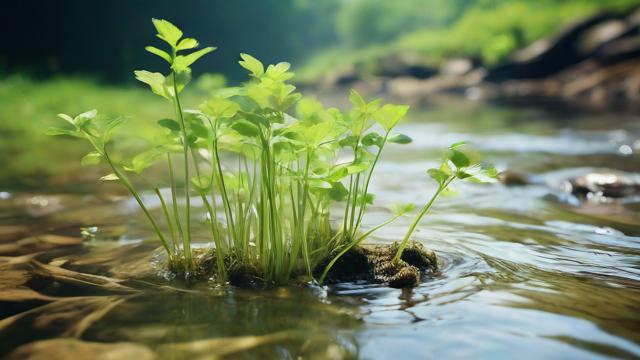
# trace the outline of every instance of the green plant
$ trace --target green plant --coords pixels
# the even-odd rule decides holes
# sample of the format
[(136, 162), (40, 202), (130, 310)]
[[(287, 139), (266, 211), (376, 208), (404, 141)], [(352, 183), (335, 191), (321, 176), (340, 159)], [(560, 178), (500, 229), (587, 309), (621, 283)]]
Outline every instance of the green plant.
[[(81, 160), (84, 166), (104, 162), (113, 170), (101, 180), (117, 180), (129, 190), (140, 206), (166, 251), (170, 265), (189, 275), (194, 269), (191, 239), (191, 196), (199, 196), (208, 215), (207, 223), (215, 250), (215, 264), (218, 281), (225, 282), (231, 268), (258, 268), (266, 284), (285, 284), (294, 276), (312, 277), (319, 264), (333, 256), (334, 260), (377, 230), (411, 210), (412, 206), (399, 206), (389, 220), (362, 233), (362, 221), (367, 208), (373, 201), (373, 195), (368, 192), (371, 179), (382, 152), (388, 143), (405, 144), (412, 141), (407, 135), (394, 133), (393, 129), (408, 111), (408, 106), (382, 104), (380, 100), (367, 102), (354, 90), (349, 98), (353, 108), (346, 114), (335, 108), (326, 109), (316, 100), (302, 97), (288, 81), (293, 77), (286, 62), (266, 66), (249, 54), (241, 54), (240, 65), (249, 72), (250, 80), (241, 86), (214, 89), (211, 96), (195, 110), (182, 109), (180, 95), (191, 79), (190, 65), (215, 48), (195, 49), (199, 43), (193, 38), (183, 38), (181, 30), (165, 20), (153, 20), (159, 37), (170, 46), (169, 53), (151, 46), (145, 49), (167, 61), (170, 71), (168, 76), (156, 72), (135, 71), (136, 78), (149, 86), (152, 92), (170, 102), (175, 113), (173, 118), (164, 118), (157, 122), (164, 134), (152, 147), (128, 161), (117, 162), (111, 154), (110, 147), (113, 131), (124, 119), (99, 117), (94, 109), (72, 118), (65, 114), (58, 115), (72, 125), (72, 129), (50, 129), (50, 135), (66, 135), (87, 140), (95, 148)], [(162, 210), (162, 220), (155, 219), (130, 179), (160, 160), (166, 162), (171, 198), (166, 201), (158, 185), (154, 189)], [(455, 171), (447, 172), (444, 166), (438, 172), (465, 179), (467, 166), (459, 159), (467, 159), (462, 152), (452, 148)], [(331, 212), (336, 203), (345, 204), (337, 230), (332, 229)], [(178, 195), (185, 197), (184, 209), (178, 205)], [(429, 208), (420, 213), (411, 230)], [(178, 176), (183, 177), (183, 184), (178, 184)], [(432, 200), (449, 184), (449, 180)], [(176, 165), (183, 166), (178, 173)]]
[[(399, 261), (416, 227), (429, 210), (440, 195), (445, 192), (450, 184), (455, 180), (459, 180), (475, 182), (491, 182), (497, 175), (497, 171), (492, 167), (484, 168), (463, 151), (464, 142), (458, 142), (450, 146), (442, 163), (438, 168), (433, 168), (426, 170), (430, 177), (438, 183), (438, 187), (430, 199), (415, 216), (408, 230), (399, 245), (393, 260), (395, 262)], [(324, 270), (319, 280), (321, 284), (336, 261), (354, 247), (362, 242), (373, 232), (413, 210), (414, 204), (407, 204), (405, 205), (399, 205), (392, 209), (394, 216), (388, 220), (364, 233), (356, 237), (351, 237), (352, 241), (346, 243), (341, 250), (329, 263)]]

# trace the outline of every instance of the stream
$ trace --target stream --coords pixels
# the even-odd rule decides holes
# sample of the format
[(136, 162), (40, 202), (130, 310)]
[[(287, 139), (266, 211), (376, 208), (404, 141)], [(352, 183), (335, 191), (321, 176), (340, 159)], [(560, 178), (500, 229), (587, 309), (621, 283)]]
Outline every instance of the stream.
[[(162, 252), (132, 198), (106, 192), (90, 194), (25, 193), (0, 190), (0, 357), (20, 358), (28, 354), (74, 354), (77, 358), (112, 353), (119, 358), (201, 359), (221, 357), (240, 358), (353, 358), (376, 359), (401, 358), (557, 358), (561, 359), (640, 358), (640, 195), (611, 199), (581, 199), (566, 191), (566, 180), (597, 171), (617, 171), (636, 181), (640, 175), (640, 118), (625, 113), (592, 111), (555, 105), (518, 106), (456, 101), (413, 112), (412, 118), (397, 129), (413, 138), (413, 144), (387, 146), (370, 188), (377, 198), (364, 220), (368, 228), (392, 216), (386, 207), (397, 202), (424, 203), (437, 186), (426, 174), (426, 169), (436, 165), (442, 149), (455, 141), (467, 140), (489, 164), (532, 177), (530, 185), (456, 183), (453, 188), (457, 194), (443, 197), (418, 227), (414, 237), (439, 255), (440, 271), (413, 289), (393, 289), (377, 284), (346, 283), (332, 286), (284, 287), (266, 290), (247, 290), (204, 283), (188, 285), (157, 268)], [(401, 239), (411, 220), (407, 216), (377, 232), (373, 241), (384, 243)], [(194, 238), (206, 243), (207, 229), (197, 225)], [(145, 194), (153, 206), (152, 193)], [(195, 216), (203, 220), (204, 210)]]

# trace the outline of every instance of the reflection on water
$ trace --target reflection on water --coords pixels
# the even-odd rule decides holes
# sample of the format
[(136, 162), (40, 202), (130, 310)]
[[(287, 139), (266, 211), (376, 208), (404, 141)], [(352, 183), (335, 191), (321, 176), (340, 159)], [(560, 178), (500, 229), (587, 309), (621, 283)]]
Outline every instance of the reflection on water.
[[(255, 291), (186, 284), (159, 274), (154, 264), (160, 253), (133, 203), (123, 197), (0, 193), (0, 354), (6, 354), (18, 347), (35, 341), (63, 337), (79, 338), (74, 344), (90, 352), (92, 342), (118, 343), (124, 357), (145, 347), (161, 358), (249, 357), (392, 358), (400, 354), (416, 358), (437, 357), (635, 358), (640, 357), (640, 215), (638, 198), (631, 197), (606, 203), (595, 203), (574, 198), (559, 185), (565, 180), (602, 168), (626, 171), (631, 178), (638, 177), (640, 125), (637, 118), (607, 114), (578, 115), (540, 109), (515, 110), (476, 104), (450, 113), (437, 109), (420, 114), (399, 129), (415, 138), (415, 145), (388, 149), (372, 187), (379, 205), (425, 198), (434, 188), (423, 170), (437, 161), (437, 150), (455, 141), (470, 139), (487, 160), (501, 168), (534, 174), (537, 181), (524, 187), (460, 184), (455, 188), (461, 196), (444, 198), (416, 233), (416, 238), (440, 254), (442, 272), (411, 290), (390, 289), (376, 285), (343, 284), (327, 289), (312, 287), (294, 287)], [(409, 223), (407, 218), (379, 232), (377, 241), (397, 240)], [(373, 224), (389, 215), (378, 205), (364, 222)]]

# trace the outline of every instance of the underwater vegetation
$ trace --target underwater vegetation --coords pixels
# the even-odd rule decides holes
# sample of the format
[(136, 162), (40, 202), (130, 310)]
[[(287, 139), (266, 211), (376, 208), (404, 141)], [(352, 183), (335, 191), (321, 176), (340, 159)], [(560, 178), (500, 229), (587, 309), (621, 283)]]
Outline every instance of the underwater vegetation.
[[(146, 151), (125, 160), (113, 156), (111, 146), (115, 130), (127, 119), (100, 116), (94, 109), (75, 116), (59, 115), (70, 127), (49, 129), (47, 134), (68, 136), (86, 140), (94, 149), (81, 159), (83, 165), (107, 164), (113, 171), (102, 177), (101, 181), (118, 181), (131, 193), (144, 213), (167, 254), (169, 268), (188, 277), (198, 272), (192, 240), (192, 197), (199, 197), (208, 214), (207, 222), (213, 247), (212, 265), (217, 282), (226, 283), (231, 273), (240, 269), (254, 269), (264, 285), (285, 284), (298, 277), (322, 283), (335, 262), (382, 227), (411, 212), (415, 206), (411, 204), (396, 205), (389, 219), (369, 229), (363, 229), (362, 221), (375, 196), (369, 192), (369, 185), (384, 148), (389, 144), (409, 144), (411, 137), (392, 131), (410, 109), (404, 105), (384, 104), (379, 100), (368, 101), (355, 91), (350, 94), (351, 109), (346, 113), (335, 108), (325, 109), (320, 102), (303, 96), (288, 82), (293, 76), (288, 62), (265, 66), (249, 54), (241, 54), (240, 65), (248, 71), (250, 79), (241, 86), (220, 88), (202, 102), (198, 109), (184, 109), (181, 100), (181, 93), (191, 80), (191, 65), (203, 56), (214, 51), (214, 46), (198, 49), (199, 43), (195, 38), (183, 37), (182, 31), (168, 21), (153, 19), (158, 36), (169, 47), (167, 51), (149, 45), (146, 50), (168, 62), (167, 74), (143, 70), (135, 71), (135, 76), (172, 107), (175, 116), (157, 120), (157, 125), (165, 130)], [(451, 145), (438, 168), (429, 169), (428, 173), (438, 184), (437, 190), (419, 210), (404, 237), (394, 248), (393, 263), (399, 262), (415, 228), (439, 197), (454, 180), (486, 182), (497, 175), (493, 168), (482, 168), (476, 160), (466, 152), (464, 142)], [(163, 217), (155, 218), (129, 177), (144, 176), (144, 170), (159, 162), (165, 163), (169, 176), (167, 183), (155, 186), (154, 191), (162, 208)], [(170, 197), (164, 198), (163, 187), (170, 188)], [(332, 218), (332, 211), (338, 211), (339, 219)], [(184, 206), (177, 200), (184, 197)]]

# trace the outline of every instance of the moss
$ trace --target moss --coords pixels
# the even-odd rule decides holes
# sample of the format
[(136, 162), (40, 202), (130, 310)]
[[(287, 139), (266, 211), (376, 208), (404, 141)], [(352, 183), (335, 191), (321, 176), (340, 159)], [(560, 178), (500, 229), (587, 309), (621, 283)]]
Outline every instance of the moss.
[[(394, 288), (403, 288), (414, 287), (418, 285), (423, 275), (436, 272), (438, 268), (436, 254), (432, 251), (424, 248), (422, 244), (410, 241), (404, 251), (399, 262), (392, 262), (398, 247), (398, 243), (379, 245), (371, 245), (357, 246), (346, 253), (336, 262), (326, 277), (326, 283), (356, 282), (381, 283)], [(238, 261), (232, 256), (226, 256), (225, 261), (225, 266), (228, 270), (228, 281), (231, 285), (247, 288), (262, 288), (266, 286), (262, 269), (256, 264), (245, 264)], [(192, 273), (188, 277), (191, 281), (207, 280), (216, 277), (216, 255), (214, 250), (208, 249), (196, 249), (194, 253), (194, 267)], [(167, 268), (181, 278), (185, 277), (182, 259), (175, 258), (167, 263)], [(316, 276), (320, 275), (333, 257), (329, 257), (317, 265), (314, 272)]]
[[(404, 250), (400, 261), (392, 262), (398, 247), (398, 243), (382, 245), (368, 245), (356, 247), (347, 253), (334, 264), (327, 277), (327, 282), (332, 283), (347, 282), (361, 280), (378, 283), (383, 283), (395, 288), (416, 287), (419, 283), (423, 274), (437, 272), (437, 259), (434, 252), (426, 249), (422, 244), (415, 242), (410, 242)], [(320, 272), (324, 268), (322, 263), (319, 267)]]

